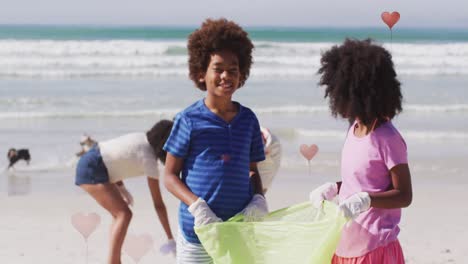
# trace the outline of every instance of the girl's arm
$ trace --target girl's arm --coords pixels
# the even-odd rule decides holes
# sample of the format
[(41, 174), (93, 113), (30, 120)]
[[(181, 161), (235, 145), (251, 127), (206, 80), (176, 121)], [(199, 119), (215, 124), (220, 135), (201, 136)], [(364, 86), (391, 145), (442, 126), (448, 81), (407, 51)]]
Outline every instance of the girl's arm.
[(263, 195), (263, 187), (262, 183), (257, 167), (257, 162), (251, 162), (250, 165), (250, 179), (253, 185), (254, 189), (254, 194), (259, 194)]
[(184, 164), (184, 160), (175, 156), (168, 152), (167, 155), (165, 165), (165, 170), (164, 183), (166, 188), (175, 196), (184, 203), (189, 206), (196, 201), (197, 201), (198, 197), (193, 193), (189, 189), (181, 180), (179, 176)]
[(369, 193), (371, 200), (371, 207), (380, 208), (390, 209), (407, 207), (411, 204), (412, 200), (412, 189), (411, 178), (409, 169), (408, 164), (399, 164), (392, 168), (390, 172), (393, 188), (387, 191), (375, 193)]
[(162, 197), (159, 185), (159, 180), (153, 178), (147, 177), (148, 182), (148, 186), (150, 190), (154, 206), (155, 209), (162, 226), (167, 236), (168, 240), (173, 239), (173, 237), (170, 226), (168, 218), (167, 210)]

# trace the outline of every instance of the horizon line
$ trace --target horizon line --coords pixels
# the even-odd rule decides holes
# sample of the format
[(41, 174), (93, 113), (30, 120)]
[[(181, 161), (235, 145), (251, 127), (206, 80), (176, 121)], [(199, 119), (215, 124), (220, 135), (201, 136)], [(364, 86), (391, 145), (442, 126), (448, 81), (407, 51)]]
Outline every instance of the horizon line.
[[(198, 28), (201, 25), (175, 25), (167, 24), (163, 25), (151, 24), (99, 24), (85, 23), (81, 24), (71, 23), (56, 24), (48, 23), (14, 23), (10, 24), (4, 23), (0, 23), (0, 27), (23, 27), (27, 26), (36, 27), (78, 27), (101, 28), (161, 28), (189, 30)], [(266, 30), (283, 29), (301, 30), (322, 29), (374, 29), (387, 28), (386, 25), (376, 26), (370, 26), (356, 25), (350, 26), (348, 25), (344, 26), (336, 25), (330, 26), (318, 25), (314, 26), (310, 25), (243, 25), (242, 27), (249, 29), (262, 29)], [(468, 26), (407, 26), (403, 25), (396, 28), (403, 29), (435, 29), (433, 30), (441, 29), (464, 30), (468, 30)]]

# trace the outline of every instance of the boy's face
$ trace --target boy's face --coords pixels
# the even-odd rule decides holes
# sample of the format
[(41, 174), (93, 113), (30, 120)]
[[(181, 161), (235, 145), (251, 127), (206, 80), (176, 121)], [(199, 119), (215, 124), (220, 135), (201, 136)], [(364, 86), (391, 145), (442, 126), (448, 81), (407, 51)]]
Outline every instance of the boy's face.
[(216, 52), (211, 55), (210, 61), (206, 71), (207, 72), (201, 75), (200, 81), (205, 83), (208, 93), (214, 96), (219, 97), (231, 97), (238, 87), (240, 79), (239, 62), (237, 56), (233, 53), (229, 51), (225, 50), (225, 51)]

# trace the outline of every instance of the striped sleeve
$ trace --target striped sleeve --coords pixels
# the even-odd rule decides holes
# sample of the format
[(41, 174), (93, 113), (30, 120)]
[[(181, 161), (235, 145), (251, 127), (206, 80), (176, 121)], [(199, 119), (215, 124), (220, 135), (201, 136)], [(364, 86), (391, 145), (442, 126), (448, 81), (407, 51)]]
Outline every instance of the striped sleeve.
[(190, 142), (191, 126), (184, 115), (180, 113), (176, 116), (172, 130), (170, 135), (164, 146), (164, 150), (179, 158), (186, 158), (188, 153)]
[(250, 162), (259, 162), (265, 160), (264, 147), (259, 123), (257, 119), (255, 117), (254, 123), (252, 137), (250, 155)]

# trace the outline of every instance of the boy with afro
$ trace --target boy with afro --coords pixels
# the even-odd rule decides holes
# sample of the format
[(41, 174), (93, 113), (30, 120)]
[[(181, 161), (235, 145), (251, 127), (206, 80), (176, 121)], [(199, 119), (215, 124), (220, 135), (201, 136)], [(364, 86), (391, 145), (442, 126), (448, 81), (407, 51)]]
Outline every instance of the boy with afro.
[(243, 86), (249, 75), (252, 58), (253, 45), (246, 32), (234, 22), (223, 19), (214, 20), (208, 19), (195, 31), (189, 36), (188, 45), (190, 78), (200, 90), (206, 91), (206, 97), (196, 102), (181, 112), (177, 114), (171, 134), (164, 147), (167, 152), (165, 171), (165, 187), (181, 201), (179, 211), (179, 234), (177, 248), (177, 263), (213, 263), (211, 259), (204, 249), (194, 231), (194, 227), (224, 221), (241, 212), (250, 220), (256, 220), (268, 213), (266, 201), (262, 193), (262, 184), (257, 168), (257, 163), (265, 159), (262, 138), (259, 123), (254, 113), (248, 108), (231, 99), (236, 90)]

